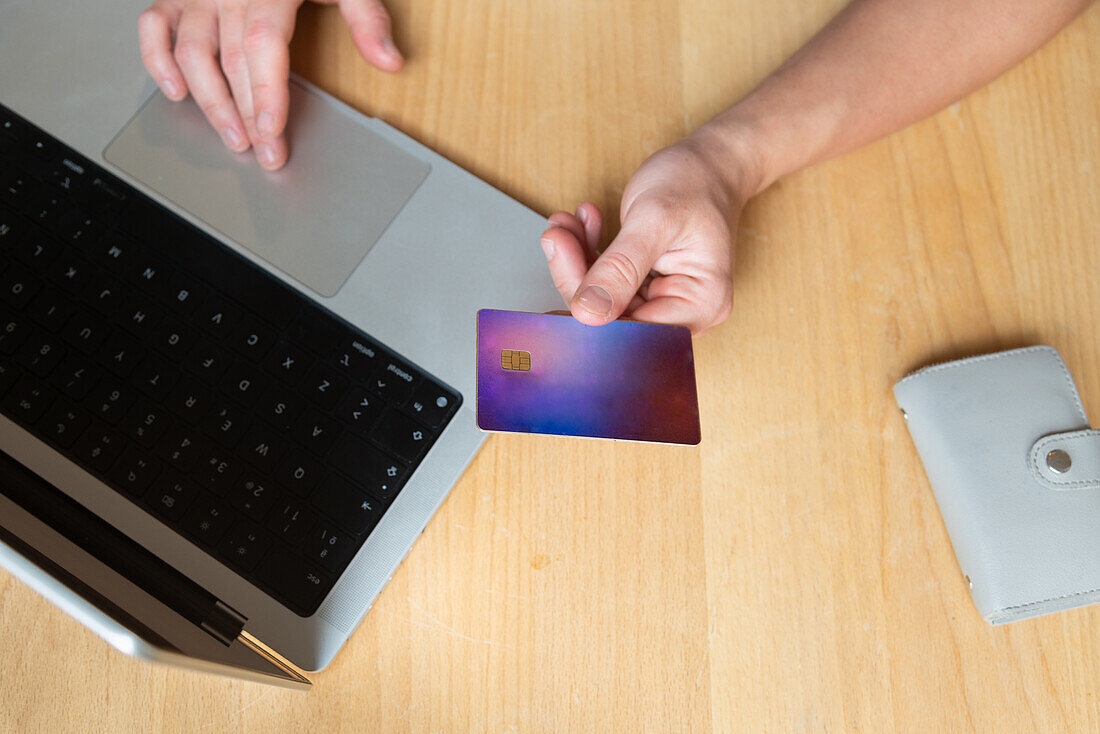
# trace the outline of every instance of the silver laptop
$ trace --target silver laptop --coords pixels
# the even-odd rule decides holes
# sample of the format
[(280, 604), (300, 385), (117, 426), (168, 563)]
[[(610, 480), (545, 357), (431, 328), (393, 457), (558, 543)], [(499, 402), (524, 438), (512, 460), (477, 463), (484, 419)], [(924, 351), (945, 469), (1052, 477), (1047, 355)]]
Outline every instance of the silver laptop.
[(546, 220), (379, 120), (363, 116), (301, 80), (292, 80), (291, 162), (273, 175), (225, 149), (192, 102), (171, 104), (158, 93), (140, 63), (135, 22), (146, 0), (105, 3), (5, 0), (0, 9), (0, 391), (0, 564), (125, 653), (297, 687), (310, 685), (299, 672), (325, 668), (357, 626), (484, 440), (473, 418), (475, 312), (484, 307), (537, 311), (559, 305), (537, 240)]

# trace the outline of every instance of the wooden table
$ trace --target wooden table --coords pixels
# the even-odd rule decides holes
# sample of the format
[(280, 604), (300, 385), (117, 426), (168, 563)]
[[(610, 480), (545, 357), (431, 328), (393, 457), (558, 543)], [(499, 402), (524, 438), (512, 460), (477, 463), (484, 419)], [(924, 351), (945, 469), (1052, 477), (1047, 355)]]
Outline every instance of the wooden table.
[[(704, 440), (698, 450), (531, 437), (492, 437), (343, 651), (307, 695), (152, 666), (120, 656), (6, 574), (0, 573), (0, 730), (482, 731), (994, 730), (1096, 730), (1100, 725), (1100, 609), (1081, 609), (994, 629), (981, 620), (971, 603), (933, 497), (889, 389), (897, 377), (927, 361), (1040, 342), (1061, 350), (1095, 419), (1100, 410), (1100, 14), (1098, 5), (1023, 65), (959, 105), (867, 149), (782, 180), (750, 204), (740, 225), (733, 317), (696, 343)], [(390, 0), (399, 42), (410, 58), (405, 72), (389, 77), (360, 62), (334, 9), (303, 10), (294, 50), (295, 70), (351, 104), (392, 123), (532, 207), (546, 214), (587, 197), (614, 213), (625, 181), (647, 154), (680, 137), (753, 86), (838, 10), (844, 0), (664, 0), (657, 2)]]

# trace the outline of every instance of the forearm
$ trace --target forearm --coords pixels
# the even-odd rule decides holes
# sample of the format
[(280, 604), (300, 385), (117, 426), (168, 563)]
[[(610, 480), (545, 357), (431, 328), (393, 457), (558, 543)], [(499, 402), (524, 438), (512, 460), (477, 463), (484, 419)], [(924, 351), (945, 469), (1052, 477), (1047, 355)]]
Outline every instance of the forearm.
[(1042, 45), (1085, 8), (1092, 0), (855, 0), (755, 90), (691, 136), (698, 143), (711, 149), (721, 164), (738, 160), (737, 179), (729, 183), (746, 199), (788, 173), (854, 149), (926, 117), (989, 82)]

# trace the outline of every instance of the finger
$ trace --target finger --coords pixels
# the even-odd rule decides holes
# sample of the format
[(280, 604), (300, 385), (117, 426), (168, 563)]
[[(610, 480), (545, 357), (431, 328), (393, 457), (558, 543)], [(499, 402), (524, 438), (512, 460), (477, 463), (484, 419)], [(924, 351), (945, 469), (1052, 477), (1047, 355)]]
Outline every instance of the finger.
[(580, 245), (582, 250), (586, 249), (586, 244), (587, 238), (583, 223), (574, 215), (560, 210), (549, 217), (549, 222), (551, 225), (563, 227), (569, 231)]
[(628, 221), (617, 237), (593, 264), (584, 278), (570, 304), (571, 311), (578, 320), (590, 325), (599, 325), (607, 323), (622, 314), (640, 288), (658, 256), (658, 250), (652, 237), (631, 227)]
[(385, 71), (396, 72), (403, 67), (404, 59), (393, 42), (390, 17), (380, 0), (340, 0), (339, 5), (351, 32), (353, 40), (362, 57), (376, 67)]
[(639, 307), (634, 311), (636, 318), (661, 323), (674, 323), (688, 326), (697, 336), (728, 318), (732, 305), (732, 284), (727, 280), (703, 279), (680, 274), (654, 278), (646, 289), (648, 300), (644, 307)]
[(554, 284), (567, 306), (572, 299), (587, 270), (587, 263), (583, 248), (575, 233), (565, 226), (560, 226), (552, 219), (550, 228), (545, 231), (540, 239), (540, 243), (547, 256), (549, 270)]
[(202, 2), (192, 2), (185, 6), (179, 21), (174, 55), (195, 100), (212, 126), (218, 131), (226, 145), (232, 148), (234, 142), (244, 137), (244, 129), (223, 75), (216, 60), (218, 50), (217, 37), (217, 18), (215, 8)]
[(166, 96), (176, 102), (186, 98), (187, 88), (183, 74), (172, 55), (173, 47), (172, 38), (176, 31), (182, 6), (177, 0), (159, 0), (140, 14), (138, 22), (140, 51), (144, 66)]
[(576, 209), (576, 215), (583, 225), (586, 237), (585, 242), (587, 252), (589, 256), (589, 262), (594, 262), (598, 255), (598, 247), (602, 229), (602, 215), (599, 209), (592, 202), (584, 202)]
[[(249, 3), (245, 18), (243, 39), (258, 135), (269, 142), (277, 140), (285, 128), (289, 105), (289, 82), (290, 62), (289, 45), (294, 29), (299, 0), (254, 0)], [(261, 157), (261, 164), (269, 164)]]
[(237, 152), (242, 152), (248, 148), (251, 140), (259, 137), (256, 133), (250, 82), (245, 54), (243, 47), (243, 37), (245, 17), (245, 6), (236, 4), (231, 4), (223, 7), (219, 20), (220, 50), (219, 56), (221, 68), (227, 80), (236, 106), (245, 129), (246, 137), (236, 141), (228, 147)]

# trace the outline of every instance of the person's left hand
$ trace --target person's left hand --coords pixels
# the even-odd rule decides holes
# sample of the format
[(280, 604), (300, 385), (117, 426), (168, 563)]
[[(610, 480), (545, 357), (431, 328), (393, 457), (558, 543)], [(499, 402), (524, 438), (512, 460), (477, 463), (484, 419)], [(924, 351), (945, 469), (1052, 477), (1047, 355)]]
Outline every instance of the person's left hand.
[(603, 325), (623, 315), (640, 321), (685, 325), (697, 336), (725, 320), (732, 308), (732, 269), (736, 224), (745, 200), (727, 181), (746, 179), (718, 169), (718, 152), (699, 139), (687, 138), (649, 157), (627, 183), (621, 202), (621, 231), (601, 255), (597, 251), (603, 215), (593, 203), (582, 203), (573, 214), (558, 211), (550, 219), (550, 226), (540, 239), (553, 281), (574, 317), (588, 325)]

